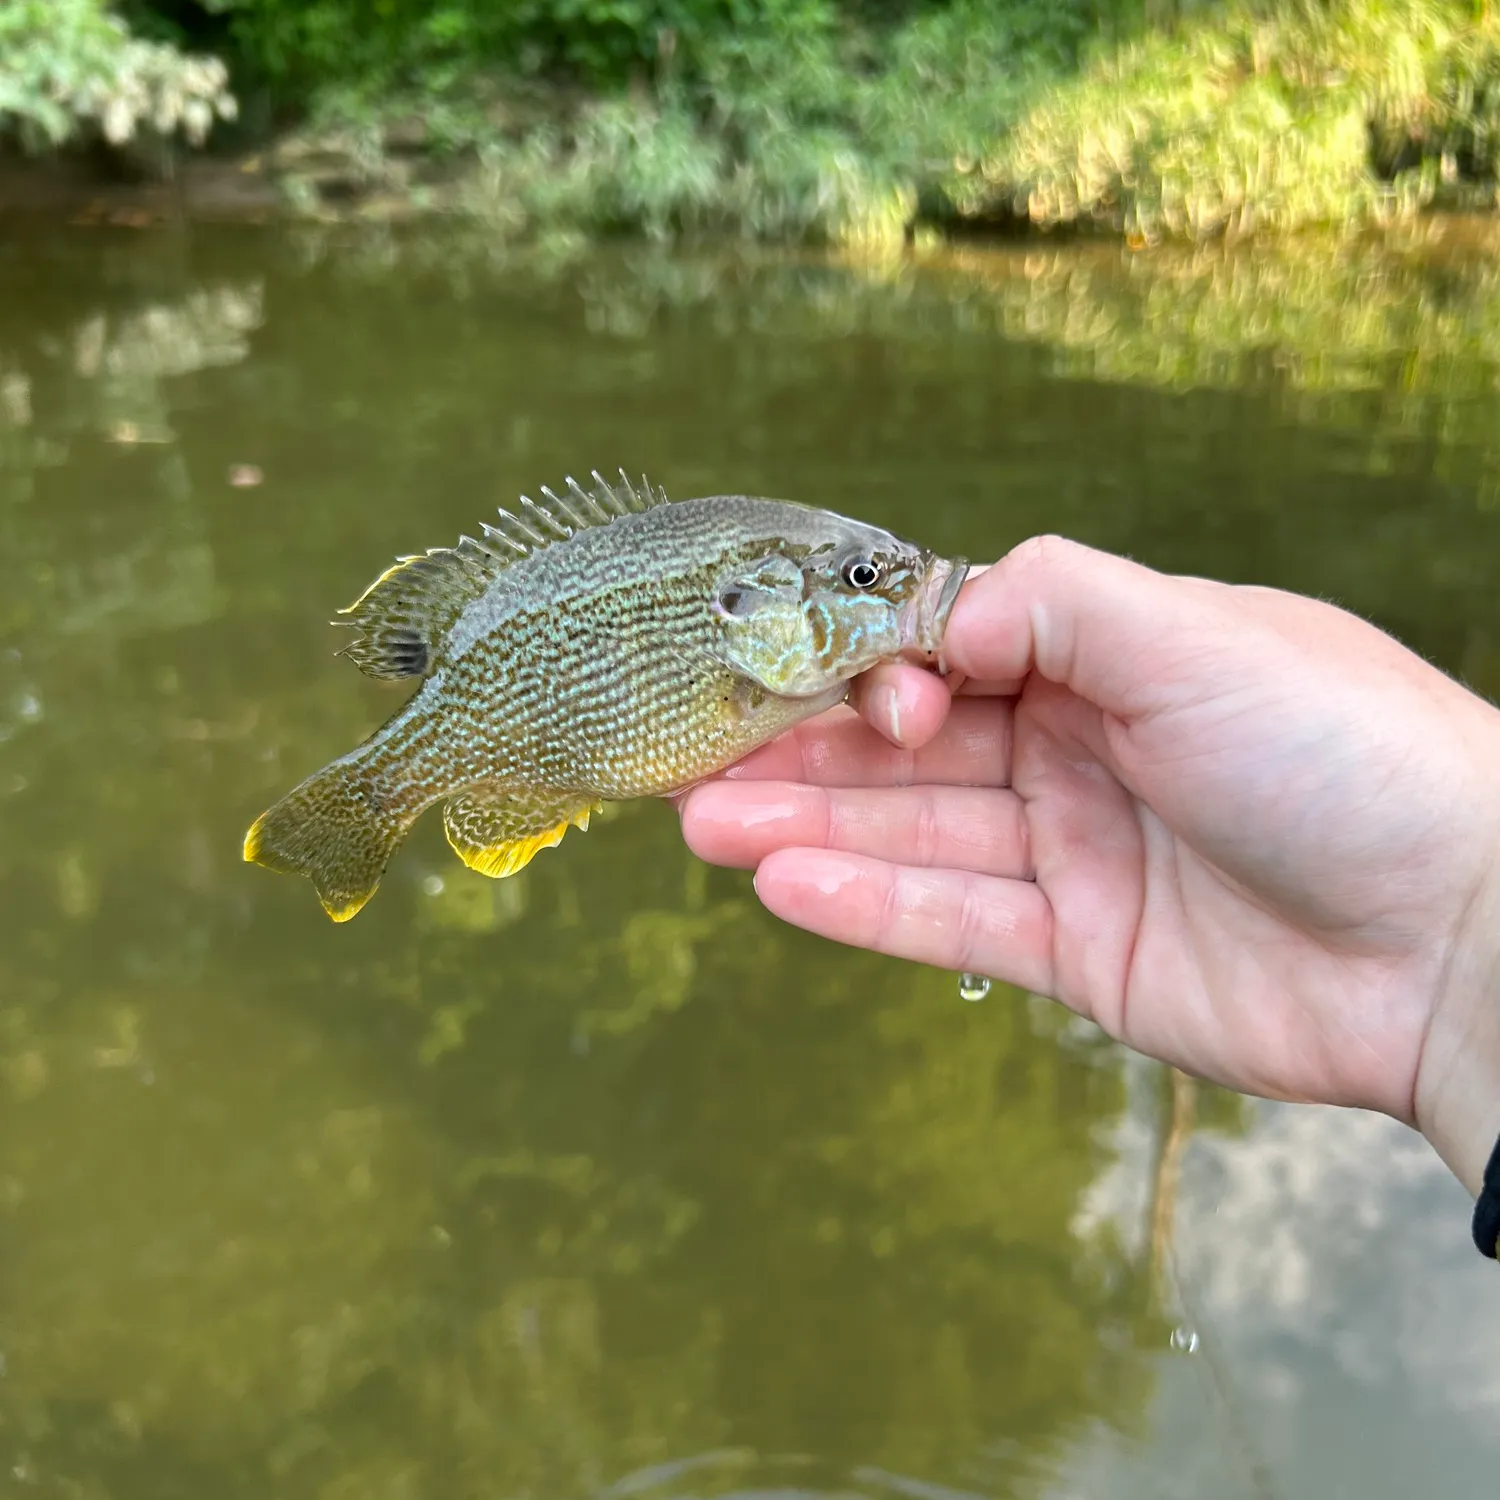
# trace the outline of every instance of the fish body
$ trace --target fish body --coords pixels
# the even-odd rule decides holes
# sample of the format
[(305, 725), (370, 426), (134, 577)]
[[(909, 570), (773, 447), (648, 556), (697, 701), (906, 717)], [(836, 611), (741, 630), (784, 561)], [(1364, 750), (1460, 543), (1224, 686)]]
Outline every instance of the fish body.
[(675, 793), (721, 770), (790, 727), (840, 702), (857, 673), (908, 651), (935, 653), (966, 568), (860, 521), (785, 501), (726, 495), (672, 502), (648, 484), (608, 484), (596, 475), (591, 490), (569, 480), (564, 495), (545, 490), (459, 545), (400, 560), (342, 614), (361, 634), (343, 651), (371, 676), (423, 679), (414, 696), (364, 744), (315, 773), (259, 818), (245, 837), (245, 859), (311, 878), (330, 917), (350, 919), (372, 895), (392, 854), (422, 811), (441, 801), (448, 841), (469, 866), (493, 877), (512, 874), (605, 802)]

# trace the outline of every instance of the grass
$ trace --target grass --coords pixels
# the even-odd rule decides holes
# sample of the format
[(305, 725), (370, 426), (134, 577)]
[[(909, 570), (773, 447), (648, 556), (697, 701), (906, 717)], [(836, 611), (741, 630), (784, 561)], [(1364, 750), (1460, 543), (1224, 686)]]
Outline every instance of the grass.
[(1494, 139), (1500, 122), (1500, 35), (1485, 8), (1428, 0), (1302, 0), (1272, 6), (1240, 4), (1197, 23), (1153, 34), (1096, 57), (1073, 79), (1051, 90), (953, 186), (961, 211), (975, 215), (1003, 206), (1042, 226), (1091, 221), (1142, 239), (1211, 237), (1405, 216), (1435, 203), (1492, 203), (1495, 189)]

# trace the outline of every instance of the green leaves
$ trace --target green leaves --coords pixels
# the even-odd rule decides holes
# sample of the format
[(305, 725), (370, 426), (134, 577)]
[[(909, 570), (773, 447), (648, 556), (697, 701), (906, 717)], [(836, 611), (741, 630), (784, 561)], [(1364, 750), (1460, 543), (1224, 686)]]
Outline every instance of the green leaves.
[(143, 132), (163, 136), (182, 135), (194, 145), (204, 142), (216, 118), (232, 119), (237, 109), (224, 64), (216, 59), (188, 57), (167, 44), (139, 39), (107, 10), (103, 0), (11, 0), (0, 6), (0, 136), (13, 135), (29, 148), (56, 147), (87, 131), (100, 134), (112, 145), (122, 146)]
[[(625, 229), (662, 237), (703, 228), (758, 239), (899, 240), (915, 219), (1015, 219), (1105, 227), (1143, 242), (1384, 219), (1439, 203), (1462, 208), (1492, 206), (1500, 179), (1500, 18), (1466, 0), (1235, 0), (1213, 5), (1142, 5), (1132, 0), (492, 0), (120, 0), (131, 31), (105, 0), (0, 0), (0, 131), (40, 150), (86, 134), (123, 146), (143, 134), (203, 141), (217, 120), (234, 116), (228, 76), (321, 129), (379, 143), (386, 121), (420, 119), (426, 134), (401, 167), (423, 152), (483, 160), (468, 199), (507, 233)], [(184, 55), (189, 41), (220, 48), (227, 62)], [(399, 197), (417, 170), (389, 185)]]
[(1493, 197), (1495, 125), (1500, 121), (1500, 27), (1453, 0), (1346, 0), (1336, 5), (1244, 2), (1166, 28), (1150, 29), (1129, 44), (1096, 49), (1075, 77), (1040, 94), (1012, 130), (995, 133), (978, 159), (955, 171), (950, 193), (965, 213), (1007, 210), (1047, 225), (1079, 221), (1113, 227), (1142, 240), (1293, 229), (1410, 211), (1442, 197), (1461, 204), (1464, 190)]

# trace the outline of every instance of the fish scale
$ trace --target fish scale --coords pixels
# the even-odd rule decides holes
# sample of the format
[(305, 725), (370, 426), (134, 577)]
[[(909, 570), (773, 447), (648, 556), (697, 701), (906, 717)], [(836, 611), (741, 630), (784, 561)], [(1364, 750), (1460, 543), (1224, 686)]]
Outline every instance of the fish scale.
[(311, 879), (329, 916), (347, 921), (367, 902), (416, 817), (441, 802), (449, 842), (469, 866), (492, 877), (513, 874), (605, 802), (671, 794), (712, 775), (788, 728), (842, 700), (854, 675), (906, 651), (935, 654), (966, 568), (867, 523), (794, 502), (729, 495), (670, 502), (647, 482), (609, 484), (596, 474), (590, 491), (569, 479), (563, 496), (546, 489), (456, 545), (397, 560), (342, 616), (359, 633), (342, 652), (375, 677), (420, 679), (415, 694), (367, 742), (316, 772), (258, 818), (245, 838), (245, 859)]

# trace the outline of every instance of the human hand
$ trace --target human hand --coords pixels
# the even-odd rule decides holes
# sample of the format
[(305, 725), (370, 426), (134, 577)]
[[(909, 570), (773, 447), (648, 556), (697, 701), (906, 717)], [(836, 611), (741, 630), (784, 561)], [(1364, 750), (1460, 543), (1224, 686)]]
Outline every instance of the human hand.
[(1249, 1093), (1378, 1109), (1420, 1126), (1473, 1190), (1500, 1120), (1500, 713), (1365, 622), (1324, 603), (1277, 591), (1171, 577), (1054, 537), (1030, 541), (965, 586), (946, 632), (947, 681), (913, 667), (879, 668), (846, 708), (802, 726), (681, 801), (684, 837), (701, 858), (755, 869), (759, 899), (782, 918), (839, 941), (1003, 979), (1060, 1000), (1135, 1049)]

